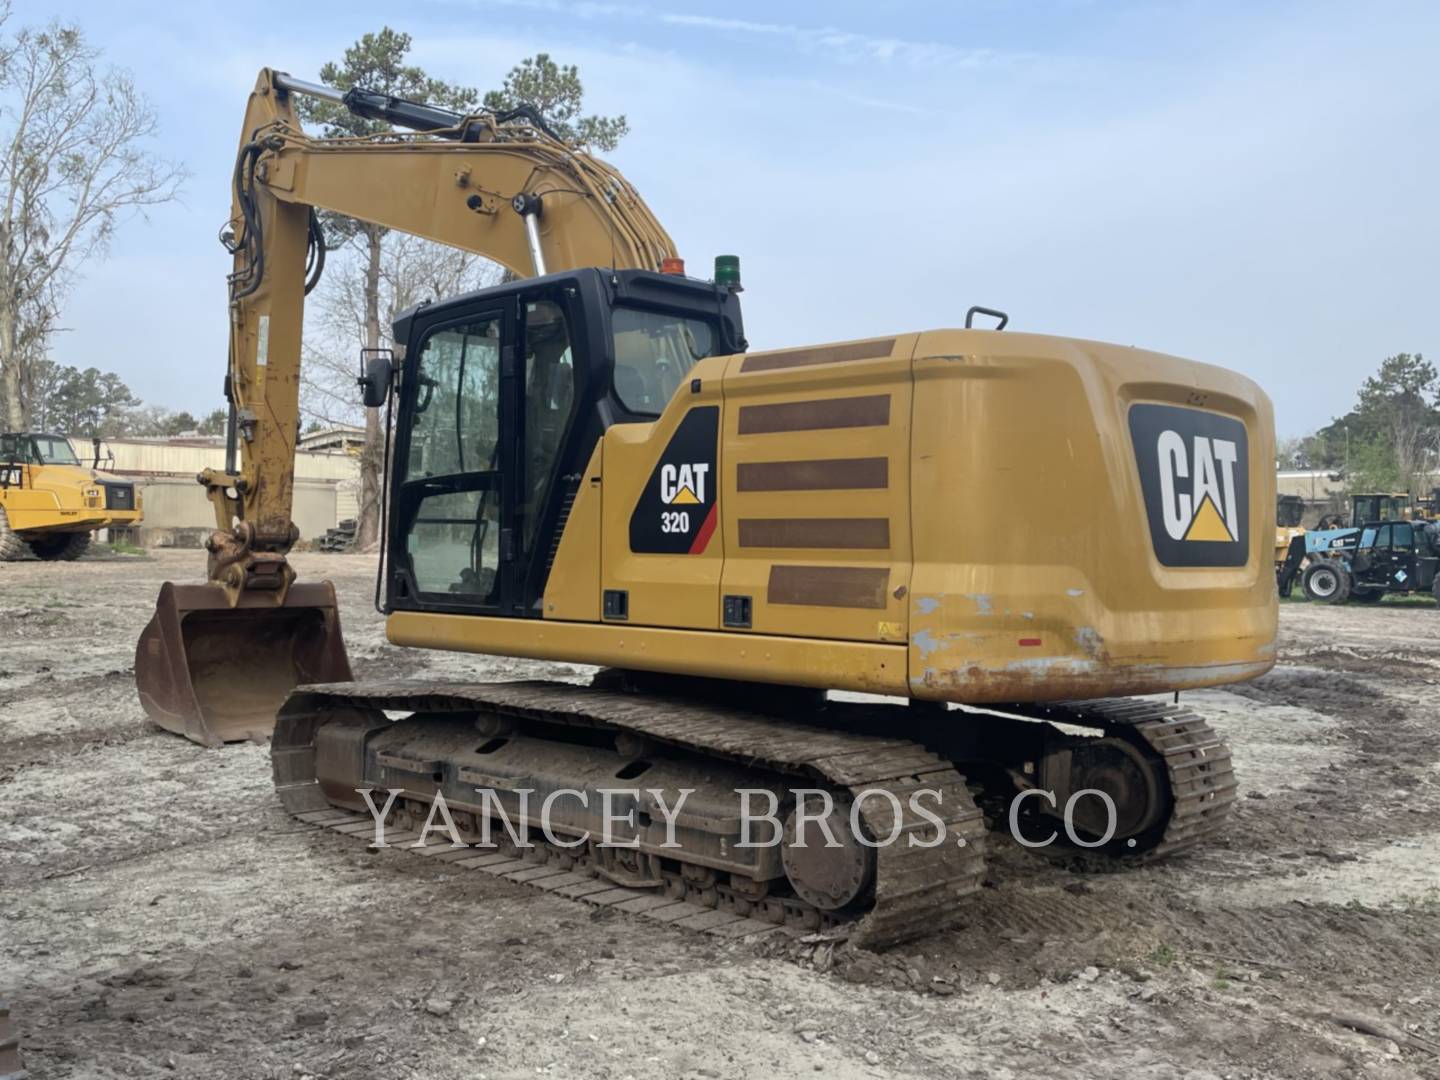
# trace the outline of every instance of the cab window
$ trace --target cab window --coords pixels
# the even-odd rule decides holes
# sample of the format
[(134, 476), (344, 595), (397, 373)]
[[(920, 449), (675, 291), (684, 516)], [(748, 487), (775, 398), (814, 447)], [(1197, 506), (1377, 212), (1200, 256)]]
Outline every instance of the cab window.
[(657, 416), (685, 380), (696, 362), (713, 354), (716, 347), (716, 336), (710, 324), (700, 319), (651, 311), (622, 307), (614, 309), (612, 327), (615, 359), (614, 386), (621, 403), (632, 412)]
[(1408, 549), (1412, 547), (1414, 542), (1413, 525), (1406, 523), (1399, 523), (1393, 526), (1394, 536), (1394, 547)]
[(404, 463), (402, 485), (420, 496), (403, 541), (410, 570), (419, 592), (463, 595), (470, 602), (493, 605), (498, 602), (499, 520), (500, 487), (498, 482), (501, 319), (489, 318), (437, 331), (426, 339), (418, 362), (408, 458)]
[(68, 439), (61, 437), (39, 435), (33, 437), (37, 461), (44, 464), (78, 465), (79, 462)]
[(494, 469), (498, 443), (500, 321), (487, 320), (434, 333), (426, 340), (417, 371), (418, 388), (405, 478), (435, 477)]

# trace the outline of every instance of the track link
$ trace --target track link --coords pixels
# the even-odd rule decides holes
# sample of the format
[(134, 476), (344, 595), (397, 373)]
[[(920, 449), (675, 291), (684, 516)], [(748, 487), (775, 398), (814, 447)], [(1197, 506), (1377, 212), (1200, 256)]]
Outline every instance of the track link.
[[(476, 854), (439, 842), (415, 851), (552, 892), (696, 929), (735, 936), (772, 930), (778, 923), (810, 930), (841, 925), (852, 942), (880, 948), (949, 926), (964, 916), (963, 898), (979, 889), (984, 873), (985, 824), (963, 778), (949, 762), (910, 739), (854, 733), (682, 697), (644, 695), (550, 683), (455, 684), (399, 681), (299, 688), (281, 709), (272, 744), (275, 783), (284, 807), (299, 818), (363, 838), (373, 836), (373, 819), (330, 805), (317, 778), (315, 734), (338, 711), (495, 715), (520, 721), (624, 732), (691, 753), (775, 772), (810, 783), (819, 780), (858, 799), (863, 791), (881, 789), (896, 795), (903, 815), (897, 824), (890, 800), (872, 797), (862, 802), (862, 823), (874, 839), (897, 835), (897, 840), (877, 849), (873, 904), (863, 913), (825, 913), (792, 896), (755, 904), (725, 886), (695, 887), (682, 883), (663, 892), (601, 881), (565, 866), (542, 863), (544, 848), (527, 860), (503, 852)], [(930, 807), (944, 820), (946, 841), (933, 847), (918, 844), (934, 836), (934, 824), (913, 812), (908, 794), (918, 789), (939, 789), (942, 797)]]

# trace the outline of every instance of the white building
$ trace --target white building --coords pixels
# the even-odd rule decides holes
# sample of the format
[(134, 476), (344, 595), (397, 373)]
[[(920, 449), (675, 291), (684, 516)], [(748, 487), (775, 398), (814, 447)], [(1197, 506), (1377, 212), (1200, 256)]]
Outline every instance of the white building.
[[(144, 546), (199, 546), (216, 526), (214, 510), (196, 476), (205, 468), (223, 469), (226, 462), (223, 437), (184, 436), (172, 438), (117, 438), (102, 441), (100, 469), (134, 480), (143, 500), (144, 518), (132, 540)], [(302, 541), (317, 539), (343, 520), (357, 517), (360, 470), (359, 454), (348, 449), (354, 433), (349, 429), (332, 429), (315, 442), (322, 448), (308, 448), (304, 438), (296, 455), (293, 519), (299, 528)], [(88, 466), (95, 459), (91, 441), (74, 437), (71, 441), (79, 459)]]

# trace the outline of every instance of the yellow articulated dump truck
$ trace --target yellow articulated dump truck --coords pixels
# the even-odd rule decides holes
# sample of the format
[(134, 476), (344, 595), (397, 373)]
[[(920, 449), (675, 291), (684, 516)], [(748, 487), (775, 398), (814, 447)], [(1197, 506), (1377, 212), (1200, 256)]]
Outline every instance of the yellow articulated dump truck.
[(66, 436), (39, 433), (7, 433), (0, 436), (0, 561), (20, 560), (31, 554), (43, 560), (77, 560), (88, 548), (93, 530), (138, 523), (142, 516), (141, 499), (134, 483), (83, 465)]
[[(1228, 748), (1202, 717), (1170, 695), (1250, 679), (1275, 663), (1274, 442), (1271, 402), (1251, 380), (1220, 368), (1116, 344), (972, 327), (978, 309), (943, 314), (958, 326), (761, 352), (745, 339), (738, 259), (718, 256), (711, 280), (688, 276), (670, 239), (623, 175), (550, 134), (529, 110), (463, 116), (353, 88), (345, 93), (264, 71), (250, 99), (233, 179), (229, 465), (201, 475), (218, 513), (205, 583), (165, 584), (135, 657), (139, 697), (157, 723), (207, 744), (271, 735), (275, 782), (283, 805), (304, 820), (373, 832), (370, 810), (408, 828), (446, 806), (469, 843), (504, 811), (514, 848), (478, 858), (536, 880), (605, 897), (631, 911), (671, 903), (691, 927), (852, 924), (852, 939), (887, 945), (959, 921), (985, 876), (985, 822), (1070, 845), (1088, 858), (1134, 864), (1183, 852), (1222, 833), (1237, 791)], [(395, 349), (365, 355), (360, 381), (365, 404), (394, 409), (378, 599), (395, 645), (600, 665), (595, 685), (351, 678), (332, 586), (294, 581), (291, 504), (304, 296), (323, 267), (322, 208), (487, 255), (512, 270), (515, 281), (409, 309), (394, 322)], [(299, 127), (293, 99), (307, 93), (411, 130), (371, 138), (313, 139)], [(747, 807), (776, 806), (773, 844), (744, 842)], [(842, 279), (836, 298), (863, 304), (864, 281)], [(595, 841), (620, 818), (617, 844)]]

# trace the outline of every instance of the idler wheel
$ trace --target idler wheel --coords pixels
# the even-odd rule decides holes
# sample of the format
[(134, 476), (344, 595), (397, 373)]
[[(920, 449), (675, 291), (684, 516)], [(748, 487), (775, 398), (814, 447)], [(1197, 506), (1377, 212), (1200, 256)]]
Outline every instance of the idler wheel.
[[(1105, 737), (1084, 743), (1071, 751), (1071, 790), (1097, 789), (1109, 795), (1115, 805), (1115, 838), (1131, 837), (1152, 827), (1160, 821), (1167, 809), (1160, 764), (1148, 759), (1138, 747), (1121, 738)], [(1106, 807), (1097, 797), (1086, 797), (1076, 801), (1073, 813), (1075, 826), (1080, 832), (1095, 837), (1104, 836), (1108, 824)]]

